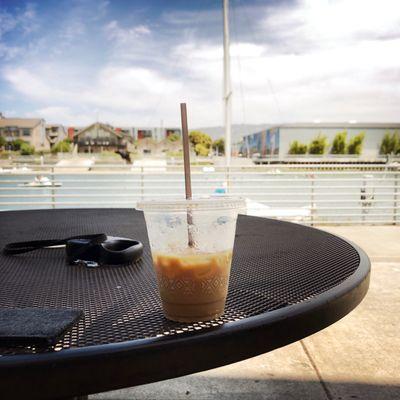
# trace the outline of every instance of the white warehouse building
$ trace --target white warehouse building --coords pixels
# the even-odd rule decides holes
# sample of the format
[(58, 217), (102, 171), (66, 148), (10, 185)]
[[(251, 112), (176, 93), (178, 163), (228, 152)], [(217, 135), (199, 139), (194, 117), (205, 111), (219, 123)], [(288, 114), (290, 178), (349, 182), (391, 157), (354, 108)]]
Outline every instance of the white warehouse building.
[(320, 134), (327, 137), (328, 145), (325, 156), (329, 155), (331, 146), (334, 138), (339, 132), (347, 131), (347, 142), (353, 137), (363, 132), (365, 136), (363, 143), (361, 157), (365, 159), (376, 159), (379, 155), (380, 145), (385, 134), (397, 132), (400, 134), (400, 123), (356, 123), (348, 122), (346, 123), (292, 123), (277, 125), (262, 131), (251, 134), (244, 137), (239, 150), (244, 156), (251, 156), (256, 155), (262, 158), (272, 157), (282, 159), (288, 158), (289, 154), (290, 144), (294, 141), (309, 145), (311, 141)]

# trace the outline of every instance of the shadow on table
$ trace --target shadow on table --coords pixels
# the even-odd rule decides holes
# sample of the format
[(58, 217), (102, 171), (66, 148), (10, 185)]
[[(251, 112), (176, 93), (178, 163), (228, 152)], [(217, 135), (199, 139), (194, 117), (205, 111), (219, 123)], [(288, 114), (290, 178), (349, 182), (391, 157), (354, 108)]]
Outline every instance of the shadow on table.
[(260, 399), (277, 400), (350, 400), (354, 399), (365, 400), (392, 400), (400, 398), (400, 385), (389, 385), (373, 384), (365, 382), (348, 382), (332, 381), (324, 382), (324, 386), (316, 380), (266, 379), (240, 379), (220, 377), (210, 377), (193, 375), (191, 376), (120, 390), (89, 396), (89, 400), (147, 400), (192, 399), (209, 400), (213, 399), (224, 400), (256, 400)]

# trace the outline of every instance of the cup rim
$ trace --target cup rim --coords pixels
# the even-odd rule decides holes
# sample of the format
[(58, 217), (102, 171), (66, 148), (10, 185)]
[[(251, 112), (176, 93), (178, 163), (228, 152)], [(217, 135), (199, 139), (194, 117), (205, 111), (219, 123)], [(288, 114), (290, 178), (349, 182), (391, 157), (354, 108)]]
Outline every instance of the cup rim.
[(180, 198), (174, 198), (163, 200), (147, 200), (139, 201), (136, 206), (136, 209), (146, 212), (182, 211), (191, 210), (207, 211), (210, 210), (219, 210), (240, 209), (246, 207), (245, 198), (232, 196), (218, 195), (217, 196), (203, 197), (195, 197), (189, 200)]

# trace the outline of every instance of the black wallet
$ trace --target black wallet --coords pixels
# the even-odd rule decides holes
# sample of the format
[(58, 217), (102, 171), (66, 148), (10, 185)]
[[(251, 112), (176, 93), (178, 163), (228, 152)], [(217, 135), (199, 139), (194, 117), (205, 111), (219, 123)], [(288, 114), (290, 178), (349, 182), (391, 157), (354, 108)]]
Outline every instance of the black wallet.
[(64, 309), (19, 308), (10, 309), (0, 309), (0, 346), (34, 345), (39, 346), (43, 346), (52, 345), (77, 322), (83, 314), (81, 310)]

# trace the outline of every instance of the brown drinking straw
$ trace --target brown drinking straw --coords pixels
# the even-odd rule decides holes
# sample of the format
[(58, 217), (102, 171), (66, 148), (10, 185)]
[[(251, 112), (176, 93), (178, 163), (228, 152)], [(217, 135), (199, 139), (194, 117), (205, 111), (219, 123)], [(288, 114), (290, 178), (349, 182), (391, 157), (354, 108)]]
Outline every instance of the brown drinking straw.
[[(185, 185), (185, 192), (187, 201), (192, 199), (191, 177), (190, 166), (189, 141), (186, 103), (180, 103), (181, 117), (182, 132), (183, 144), (184, 167)], [(188, 243), (189, 247), (194, 247), (194, 242), (190, 227), (193, 223), (191, 211), (187, 210), (188, 235)]]

